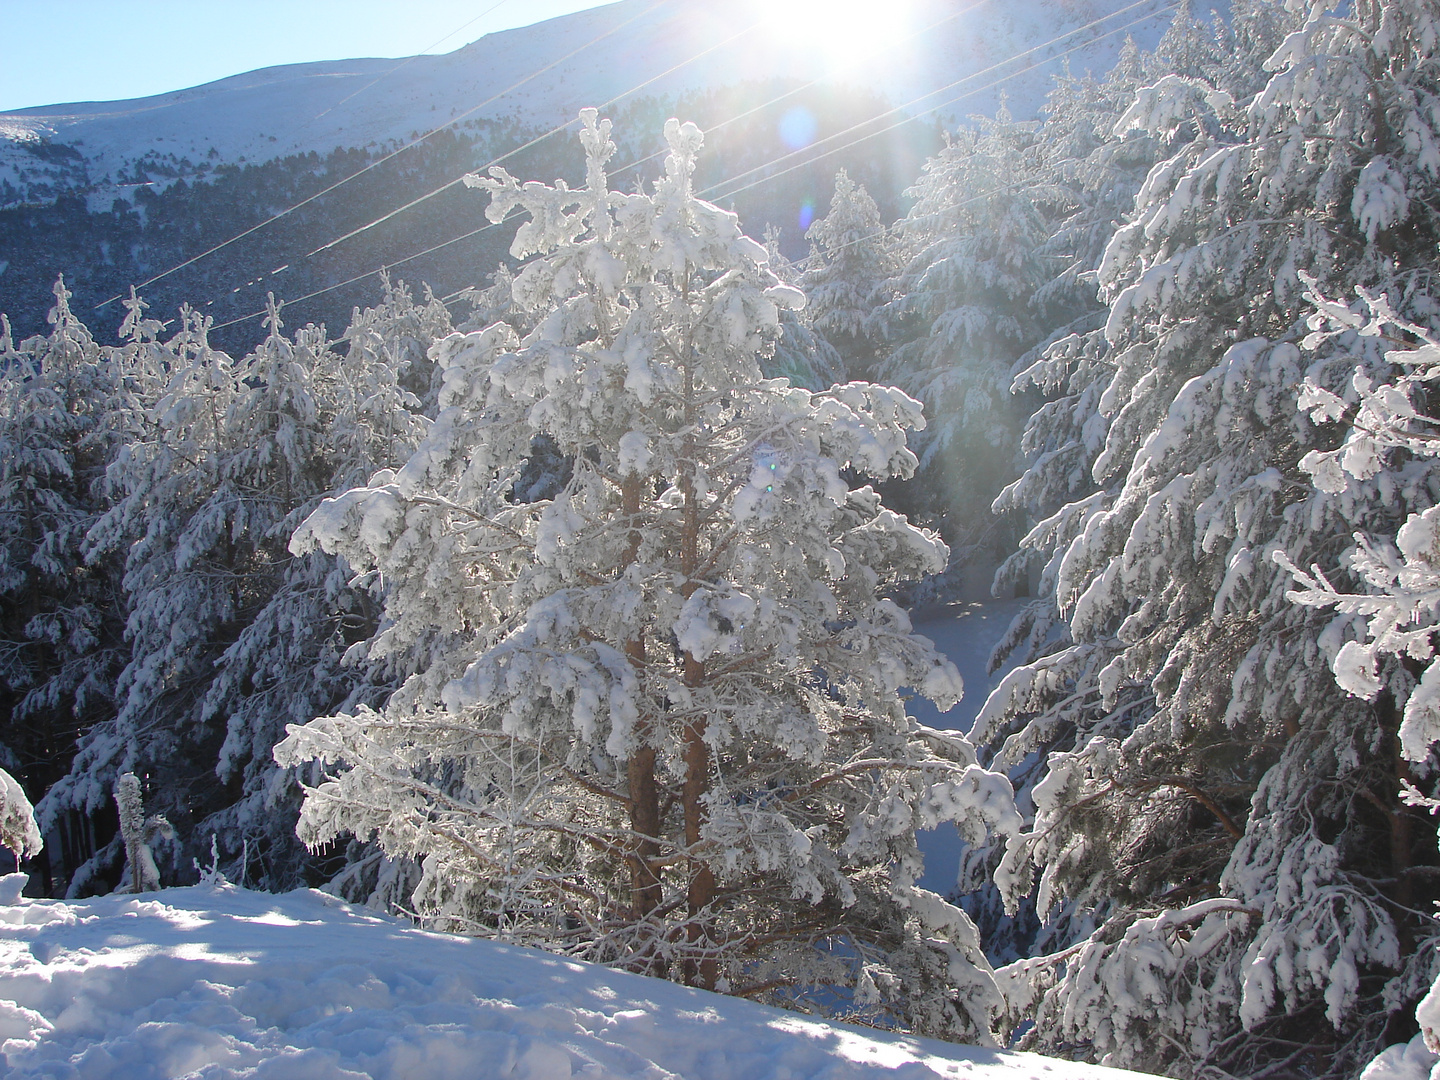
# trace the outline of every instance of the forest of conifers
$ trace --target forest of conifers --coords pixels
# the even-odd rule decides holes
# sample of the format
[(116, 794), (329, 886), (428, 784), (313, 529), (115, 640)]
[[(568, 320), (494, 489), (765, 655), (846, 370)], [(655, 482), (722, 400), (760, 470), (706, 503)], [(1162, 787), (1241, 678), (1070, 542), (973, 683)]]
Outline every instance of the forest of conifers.
[[(1027, 1048), (1179, 1076), (1354, 1076), (1386, 1045), (1411, 1039), (1438, 964), (1440, 671), (1432, 655), (1440, 608), (1440, 283), (1440, 1), (1236, 2), (1213, 26), (1182, 11), (1153, 54), (1128, 45), (1110, 73), (1058, 80), (1040, 121), (976, 117), (926, 162), (894, 224), (843, 170), (797, 264), (694, 194), (701, 130), (670, 120), (663, 175), (640, 190), (611, 189), (611, 123), (582, 114), (583, 185), (497, 171), (466, 181), (493, 221), (519, 215), (508, 264), (449, 303), (394, 279), (343, 329), (289, 325), (276, 298), (253, 350), (221, 352), (195, 309), (162, 323), (132, 290), (115, 344), (101, 344), (56, 283), (49, 332), (22, 340), (0, 323), (0, 762), (35, 804), (47, 847), (28, 861), (34, 887), (77, 897), (114, 888), (128, 871), (113, 798), (125, 773), (175, 834), (152, 845), (163, 884), (194, 882), (200, 859), (253, 889), (319, 885), (426, 921), (760, 1000), (955, 1040)], [(910, 628), (915, 605), (956, 595), (993, 571), (995, 594), (1029, 598), (990, 662), (1007, 670), (968, 733), (922, 726), (904, 711), (912, 693), (948, 707), (962, 692), (956, 668)], [(957, 828), (967, 847), (949, 897), (921, 889), (917, 830)]]

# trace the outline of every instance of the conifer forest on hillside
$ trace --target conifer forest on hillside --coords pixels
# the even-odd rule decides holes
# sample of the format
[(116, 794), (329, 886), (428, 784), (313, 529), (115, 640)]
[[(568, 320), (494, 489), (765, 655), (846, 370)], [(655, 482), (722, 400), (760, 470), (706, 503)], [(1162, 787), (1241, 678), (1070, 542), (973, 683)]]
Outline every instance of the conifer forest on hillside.
[[(164, 312), (141, 288), (94, 314), (58, 279), (49, 309), (0, 320), (0, 840), (25, 858), (34, 894), (65, 898), (196, 881), (201, 861), (256, 890), (317, 886), (422, 922), (815, 1014), (980, 1046), (1009, 1047), (1185, 1078), (1404, 1076), (1396, 1043), (1440, 1051), (1440, 662), (1440, 0), (1235, 0), (1206, 20), (1182, 7), (1152, 50), (1128, 40), (1112, 70), (1057, 77), (1037, 119), (999, 109), (911, 141), (903, 195), (865, 146), (852, 147), (804, 233), (766, 230), (760, 195), (734, 213), (701, 197), (718, 158), (765, 169), (740, 127), (710, 134), (725, 102), (698, 98), (582, 113), (571, 131), (448, 190), (444, 202), (495, 225), (448, 295), (399, 270), (364, 277), (328, 323), (293, 320), (277, 290), (260, 319), (220, 327), (201, 305)], [(911, 621), (960, 596), (1022, 598), (988, 662), (1001, 673), (969, 730), (926, 726), (906, 712), (911, 698), (948, 708), (966, 691), (957, 669)], [(141, 214), (117, 210), (56, 242), (78, 259), (147, 229), (161, 259), (184, 257), (185, 233), (163, 231), (199, 186)], [(922, 887), (921, 831), (939, 829), (963, 846), (949, 894)], [(7, 245), (64, 217), (62, 206), (5, 212)], [(278, 179), (277, 206), (347, 160)], [(306, 211), (314, 243), (353, 226)], [(452, 139), (428, 151), (449, 161), (474, 149)], [(486, 130), (481, 153), (528, 134)], [(647, 173), (619, 169), (653, 143)]]

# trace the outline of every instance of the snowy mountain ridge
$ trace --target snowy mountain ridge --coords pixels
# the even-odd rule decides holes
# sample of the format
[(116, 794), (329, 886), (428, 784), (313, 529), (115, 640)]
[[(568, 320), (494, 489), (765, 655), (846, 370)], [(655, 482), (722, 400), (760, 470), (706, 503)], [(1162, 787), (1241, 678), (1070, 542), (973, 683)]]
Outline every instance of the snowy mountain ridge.
[(624, 0), (529, 26), (492, 34), (445, 55), (330, 61), (266, 68), (171, 93), (128, 101), (73, 103), (0, 113), (0, 206), (50, 200), (63, 191), (84, 191), (98, 209), (136, 185), (203, 179), (219, 164), (256, 164), (284, 156), (352, 147), (379, 149), (397, 146), (450, 121), (557, 125), (572, 120), (580, 107), (608, 102), (641, 87), (640, 94), (673, 94), (762, 80), (822, 81), (863, 86), (912, 111), (937, 107), (942, 117), (993, 111), (1003, 90), (1018, 115), (1034, 115), (1063, 60), (1076, 72), (1108, 69), (1127, 31), (1145, 46), (1157, 40), (1175, 6), (1162, 0), (1021, 0), (1008, 4), (979, 0), (957, 11), (954, 4), (925, 0), (915, 6), (907, 53), (895, 59), (881, 56), (849, 71), (836, 71), (802, 34), (777, 34), (753, 0)]

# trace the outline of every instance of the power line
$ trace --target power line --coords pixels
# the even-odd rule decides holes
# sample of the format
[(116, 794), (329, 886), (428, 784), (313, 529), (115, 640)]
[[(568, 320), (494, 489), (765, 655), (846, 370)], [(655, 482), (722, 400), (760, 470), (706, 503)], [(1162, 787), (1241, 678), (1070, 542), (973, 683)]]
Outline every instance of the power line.
[[(731, 124), (747, 118), (821, 84), (825, 80), (813, 79), (705, 129), (704, 134), (708, 136)], [(906, 42), (932, 32), (941, 26), (988, 4), (991, 0), (976, 0), (967, 7), (956, 11), (885, 46), (881, 54), (892, 52)], [(667, 152), (662, 150), (622, 166), (609, 174), (616, 176), (663, 156)]]
[[(843, 146), (835, 148), (816, 158), (795, 165), (781, 172), (763, 177), (727, 194), (732, 196), (819, 160), (869, 139), (893, 130), (908, 122), (912, 117), (880, 131), (872, 133)], [(996, 188), (976, 193), (967, 198), (926, 215), (923, 217), (933, 217), (952, 212), (1000, 193), (1004, 188)], [(1179, 2), (1172, 2), (1140, 18), (1108, 31), (1093, 40), (1098, 41), (1127, 29), (1157, 15), (1176, 9), (1180, 6)], [(931, 108), (927, 112), (943, 108), (964, 98), (994, 87), (1017, 74), (1022, 74), (1040, 65), (1032, 64), (1031, 66), (1001, 78), (985, 86), (974, 89)], [(829, 253), (833, 255), (857, 244), (884, 236), (894, 226), (882, 226), (881, 229), (846, 242), (831, 249)], [(1082, 47), (1078, 45), (1057, 55), (1062, 57)], [(905, 224), (903, 220), (895, 224)]]
[(457, 28), (428, 45), (418, 53), (407, 58), (401, 63), (387, 70), (375, 79), (333, 104), (311, 119), (308, 123), (313, 123), (392, 75), (416, 61), (449, 39), (456, 36), (509, 2), (511, 0), (497, 0), (492, 5)]
[[(818, 156), (808, 158), (776, 173), (767, 174), (726, 193), (726, 197), (731, 197), (845, 150), (892, 131), (923, 116), (995, 87), (1014, 77), (1036, 69), (1046, 63), (1073, 53), (1086, 45), (1105, 39), (1166, 12), (1173, 10), (1179, 6), (1178, 2), (1172, 2), (1084, 42), (1079, 43), (1057, 54), (1005, 75), (983, 86), (973, 88), (937, 104), (932, 105), (881, 130), (868, 133), (841, 145), (833, 147)], [(1147, 5), (1154, 0), (1136, 0), (1136, 2), (1075, 29), (1067, 32), (979, 71), (922, 95), (903, 106), (897, 107), (829, 136), (821, 142), (791, 153), (774, 158), (769, 162), (718, 183), (696, 194), (706, 194), (740, 179), (797, 156), (818, 146), (862, 129), (888, 116), (892, 116), (910, 106), (926, 100), (975, 78), (998, 70), (1024, 57), (1049, 47), (1073, 35), (1092, 28), (1114, 17)], [(287, 306), (300, 303), (365, 279), (376, 273), (409, 262), (440, 249), (496, 227), (504, 222), (499, 222), (486, 225), (396, 261), (388, 263), (290, 301)], [(259, 317), (266, 313), (261, 310), (220, 324), (216, 328), (221, 328)], [(952, 209), (995, 193), (990, 192), (975, 195)], [(847, 247), (871, 237), (862, 237), (843, 245)], [(648, 159), (642, 159), (617, 171), (623, 171)], [(545, 138), (564, 127), (547, 132)], [(871, 235), (878, 236), (883, 234), (883, 230)], [(620, 98), (616, 98), (605, 104), (610, 104)]]
[[(462, 175), (354, 230), (330, 241), (306, 254), (304, 260), (336, 246), (452, 188), (465, 179)], [(597, 106), (603, 109), (641, 90), (659, 80), (750, 33), (763, 24), (762, 20), (664, 71)], [(788, 91), (707, 129), (708, 134), (772, 106), (819, 84), (822, 80), (816, 79)], [(448, 245), (448, 242), (374, 269), (356, 277), (331, 285), (291, 301), (291, 305), (329, 292), (381, 271), (414, 259)], [(559, 125), (498, 157), (470, 172), (495, 166), (505, 161), (544, 140), (569, 128), (576, 121), (572, 120)], [(942, 25), (985, 5), (990, 0), (976, 0), (970, 6), (950, 14), (907, 36), (902, 41), (928, 33)], [(634, 161), (613, 171), (612, 176), (644, 164), (662, 155), (663, 151)], [(257, 284), (266, 277), (290, 268), (292, 264), (288, 263), (281, 267), (233, 289), (232, 293)], [(265, 314), (261, 311), (219, 324), (221, 328)], [(494, 226), (484, 226), (456, 239), (467, 239)], [(898, 42), (888, 47), (888, 52), (900, 46)], [(653, 7), (641, 14), (647, 14)], [(213, 304), (211, 299), (206, 306)]]
[[(397, 267), (489, 230), (520, 215), (516, 213), (498, 222), (487, 224), (462, 235), (454, 237), (421, 251), (384, 265), (285, 302), (285, 306), (293, 306), (366, 279), (377, 273)], [(265, 311), (261, 310), (217, 324), (212, 328), (218, 330), (265, 315)]]
[[(438, 195), (462, 182), (471, 170), (464, 174), (354, 230), (330, 241), (303, 256), (302, 261), (331, 248), (375, 227), (405, 211)], [(680, 62), (602, 103), (599, 108), (608, 107), (684, 67), (758, 29), (763, 24), (762, 20)], [(471, 237), (495, 226), (487, 225), (418, 253), (308, 294), (289, 302), (293, 304), (337, 289), (395, 265), (399, 265), (444, 247), (453, 242)], [(479, 168), (488, 168), (499, 164), (550, 137), (564, 131), (577, 121), (570, 120), (545, 132), (493, 159)], [(288, 264), (233, 289), (232, 293), (257, 284), (266, 277), (290, 268)], [(218, 325), (224, 327), (265, 314), (260, 311)], [(655, 10), (656, 4), (640, 14)]]
[[(710, 194), (740, 179), (763, 171), (790, 159), (809, 154), (814, 149), (889, 117), (902, 113), (928, 99), (975, 79), (995, 72), (1015, 62), (1135, 9), (1153, 4), (1155, 0), (1135, 0), (1131, 4), (1035, 46), (943, 86), (802, 148), (776, 158), (712, 185), (696, 194)], [(1092, 42), (1082, 42), (1054, 56), (1045, 58), (982, 87), (977, 87), (949, 100), (927, 107), (884, 129), (866, 136), (872, 138), (1000, 84), (1006, 80), (1027, 72), (1077, 50)], [(861, 139), (800, 162), (791, 168), (767, 175), (764, 179), (772, 179), (859, 143)], [(1093, 40), (1099, 40), (1144, 21), (1176, 5), (1170, 4), (1110, 31)], [(728, 197), (753, 187), (753, 183), (715, 197)]]
[[(357, 178), (382, 165), (441, 131), (451, 127), (502, 97), (516, 90), (667, 3), (669, 0), (657, 0), (652, 5), (576, 49), (541, 68), (461, 114), (421, 135), (355, 172), (234, 236), (140, 283), (135, 288), (143, 288), (199, 261), (283, 218)], [(121, 298), (124, 294), (117, 294), (97, 305), (95, 311)]]
[[(375, 227), (463, 182), (464, 176), (498, 165), (546, 139), (564, 131), (577, 122), (573, 119), (556, 126), (482, 165), (407, 203), (356, 229), (326, 243), (308, 253), (304, 258), (309, 258)], [(604, 109), (645, 88), (690, 64), (756, 30), (763, 23), (755, 23), (741, 31), (680, 62), (602, 103), (597, 108)]]
[[(440, 195), (464, 181), (463, 174), (361, 226), (323, 244), (304, 255), (302, 261), (321, 253), (376, 227), (410, 209)], [(680, 69), (730, 44), (764, 25), (763, 19), (600, 104), (596, 107), (604, 109), (640, 91)], [(495, 166), (572, 126), (576, 121), (570, 120), (539, 135), (467, 173), (475, 172)], [(711, 132), (768, 107), (818, 84), (821, 80), (817, 78), (710, 128)], [(977, 0), (968, 7), (952, 13), (909, 35), (906, 39), (920, 36), (985, 4), (990, 0)], [(611, 175), (616, 175), (661, 156), (662, 151), (615, 170)], [(235, 288), (232, 293), (257, 284), (267, 276), (274, 276), (278, 269)], [(887, 51), (897, 48), (901, 42), (895, 42)], [(653, 7), (640, 14), (647, 14)], [(288, 269), (291, 263), (280, 269)]]
[[(391, 219), (409, 209), (439, 195), (460, 183), (471, 170), (467, 170), (467, 174), (463, 174), (441, 186), (428, 192), (381, 216), (360, 227), (331, 240), (303, 256), (301, 261), (306, 260), (324, 251), (334, 247)], [(603, 103), (599, 107), (604, 108), (644, 89), (659, 80), (719, 49), (728, 45), (763, 25), (762, 20), (701, 51), (642, 82)], [(501, 163), (546, 139), (565, 130), (576, 122), (572, 120), (559, 125), (519, 146), (491, 160), (480, 168), (487, 168)], [(654, 10), (661, 5), (657, 3), (625, 23), (621, 24), (594, 41), (598, 41), (622, 28), (629, 23)], [(259, 283), (267, 275), (263, 275), (234, 289), (232, 293)], [(319, 291), (326, 292), (351, 282), (347, 281)], [(555, 63), (561, 62), (576, 54), (572, 53)], [(471, 235), (485, 230), (483, 228), (466, 235)], [(282, 269), (288, 269), (291, 264), (287, 264)], [(410, 261), (411, 256), (401, 261)], [(256, 317), (252, 314), (243, 318)], [(279, 271), (271, 271), (271, 276)], [(230, 326), (232, 323), (221, 324)], [(214, 303), (213, 299), (207, 305)]]

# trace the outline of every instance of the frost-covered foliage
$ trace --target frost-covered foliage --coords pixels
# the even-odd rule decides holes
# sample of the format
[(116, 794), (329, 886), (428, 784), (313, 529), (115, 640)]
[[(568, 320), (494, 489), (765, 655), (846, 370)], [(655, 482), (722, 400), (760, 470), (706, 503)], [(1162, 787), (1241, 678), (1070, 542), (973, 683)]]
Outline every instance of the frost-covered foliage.
[[(1424, 901), (1433, 895), (1434, 830), (1400, 799), (1409, 771), (1399, 754), (1396, 682), (1370, 704), (1341, 692), (1329, 670), (1346, 638), (1323, 613), (1286, 599), (1295, 582), (1272, 554), (1333, 571), (1354, 532), (1385, 536), (1436, 500), (1429, 476), (1401, 454), (1362, 491), (1318, 490), (1306, 482), (1301, 460), (1318, 467), (1336, 446), (1335, 413), (1312, 409), (1324, 390), (1359, 408), (1363, 389), (1352, 380), (1364, 346), (1304, 339), (1311, 279), (1329, 296), (1360, 286), (1406, 298), (1407, 318), (1428, 323), (1434, 312), (1424, 295), (1440, 226), (1436, 219), (1440, 4), (1370, 1), (1339, 14), (1298, 4), (1261, 80), (1228, 57), (1201, 50), (1190, 72), (1167, 71), (1136, 93), (1113, 133), (1141, 132), (1162, 151), (1096, 269), (1106, 316), (1100, 332), (1059, 342), (1045, 357), (1063, 405), (1038, 412), (1026, 439), (1034, 464), (1013, 491), (1041, 519), (1024, 542), (1063, 623), (1059, 633), (1018, 626), (1009, 644), (1030, 641), (1031, 661), (1006, 677), (983, 709), (973, 737), (993, 748), (992, 767), (1039, 772), (1025, 799), (1033, 820), (1010, 844), (996, 878), (1014, 902), (1034, 888), (1049, 953), (1004, 970), (1008, 998), (1035, 1048), (1071, 1048), (1107, 1062), (1186, 1075), (1284, 1070), (1344, 1076), (1372, 1057), (1388, 1018), (1424, 993), (1435, 963)], [(1282, 24), (1248, 4), (1232, 37), (1255, 49)], [(1387, 381), (1384, 357), (1373, 356), (1375, 386)]]
[[(322, 554), (295, 557), (286, 550), (291, 533), (321, 498), (409, 455), (419, 437), (416, 399), (398, 384), (413, 359), (396, 352), (416, 314), (407, 294), (392, 290), (383, 309), (356, 315), (344, 355), (332, 348), (321, 328), (307, 327), (288, 339), (272, 302), (265, 342), (239, 361), (209, 347), (205, 318), (186, 310), (177, 335), (151, 349), (160, 357), (143, 427), (121, 447), (106, 475), (112, 507), (91, 526), (85, 541), (88, 559), (124, 558), (127, 661), (118, 678), (114, 714), (86, 730), (71, 770), (39, 803), (42, 820), (53, 821), (68, 810), (94, 814), (108, 802), (119, 774), (143, 774), (155, 808), (178, 828), (181, 843), (168, 849), (173, 869), (186, 868), (216, 834), (226, 861), (251, 854), (250, 882), (280, 887), (299, 884), (310, 868), (293, 834), (299, 789), (270, 756), (286, 725), (328, 711), (386, 677), (384, 669), (352, 670), (342, 664), (346, 648), (370, 635), (378, 611), (364, 588), (353, 588), (343, 564)], [(88, 890), (95, 875), (111, 874), (120, 853), (118, 839), (74, 872), (71, 892)]]
[[(1335, 610), (1335, 618), (1326, 631), (1326, 651), (1338, 685), (1354, 697), (1375, 703), (1387, 713), (1403, 804), (1391, 808), (1392, 845), (1414, 846), (1414, 833), (1432, 834), (1415, 820), (1414, 807), (1434, 813), (1440, 804), (1414, 786), (1434, 770), (1433, 748), (1440, 739), (1440, 666), (1435, 663), (1435, 635), (1440, 626), (1440, 546), (1436, 426), (1432, 401), (1440, 373), (1440, 305), (1425, 294), (1403, 296), (1404, 307), (1426, 316), (1424, 323), (1401, 317), (1388, 298), (1361, 290), (1359, 301), (1348, 307), (1313, 291), (1309, 296), (1316, 308), (1304, 346), (1343, 357), (1351, 374), (1348, 386), (1328, 387), (1307, 378), (1298, 402), (1317, 424), (1341, 424), (1346, 434), (1338, 449), (1313, 450), (1300, 462), (1320, 492), (1353, 504), (1382, 500), (1408, 513), (1396, 532), (1376, 536), (1374, 521), (1358, 522), (1369, 530), (1354, 532), (1354, 545), (1339, 560), (1342, 572), (1358, 591), (1342, 591), (1318, 562), (1303, 572), (1280, 550), (1273, 557), (1300, 585), (1288, 597), (1304, 607)], [(1366, 1077), (1428, 1077), (1440, 1045), (1435, 1003), (1440, 1000), (1439, 979), (1415, 1013), (1422, 1031), (1409, 1044), (1389, 1047), (1366, 1069)], [(1412, 884), (1402, 881), (1404, 903), (1414, 907), (1420, 898)]]
[(975, 563), (986, 572), (1014, 543), (988, 511), (1003, 486), (1015, 476), (1023, 408), (1009, 391), (1017, 359), (1046, 335), (1046, 323), (1034, 300), (1036, 292), (1053, 274), (1040, 249), (1048, 234), (1037, 188), (1041, 180), (1037, 122), (1014, 121), (1003, 107), (994, 119), (977, 118), (977, 129), (962, 129), (926, 167), (910, 194), (915, 205), (894, 228), (903, 266), (887, 286), (894, 298), (876, 316), (893, 346), (877, 367), (879, 378), (897, 384), (922, 401), (932, 422), (916, 445), (921, 461), (917, 482), (905, 489), (904, 506), (937, 525), (952, 547), (957, 565)]
[[(380, 274), (383, 301), (373, 308), (355, 309), (349, 325), (337, 344), (344, 344), (350, 368), (382, 365), (392, 371), (400, 388), (415, 398), (423, 415), (434, 415), (440, 384), (440, 373), (428, 355), (429, 346), (452, 330), (450, 311), (425, 286), (422, 302), (417, 303), (404, 282), (392, 281), (388, 273)], [(465, 297), (475, 305), (483, 304), (487, 296), (480, 290)]]
[[(944, 566), (945, 547), (843, 475), (906, 476), (915, 468), (905, 431), (923, 424), (919, 404), (896, 389), (853, 382), (816, 393), (761, 374), (787, 309), (805, 299), (770, 270), (764, 248), (741, 234), (734, 216), (696, 198), (691, 187), (701, 132), (670, 120), (665, 175), (650, 193), (609, 190), (610, 123), (583, 112), (586, 185), (520, 183), (501, 169), (469, 181), (491, 194), (490, 218), (524, 210), (512, 254), (529, 261), (512, 279), (514, 302), (534, 315), (523, 339), (505, 322), (442, 340), (433, 353), (444, 372), (439, 415), (410, 462), (322, 505), (295, 535), (297, 553), (323, 547), (387, 581), (386, 620), (368, 653), (425, 658), (383, 711), (361, 708), (295, 727), (275, 753), (283, 763), (323, 762), (329, 777), (307, 791), (300, 832), (313, 845), (349, 831), (424, 864), (413, 904), (437, 923), (745, 995), (881, 1020), (948, 1038), (989, 1041), (999, 997), (968, 917), (913, 882), (921, 867), (915, 829), (953, 820), (975, 837), (1018, 824), (1006, 780), (979, 767), (966, 739), (908, 719), (898, 692), (907, 685), (947, 707), (961, 693), (957, 674), (879, 588)], [(553, 498), (516, 500), (512, 486), (541, 435), (574, 464)]]
[(104, 506), (97, 485), (114, 450), (135, 418), (127, 369), (144, 343), (137, 338), (123, 349), (101, 348), (69, 308), (70, 293), (61, 281), (56, 284), (51, 334), (15, 344), (7, 321), (0, 315), (0, 760), (28, 784), (36, 798), (67, 769), (76, 735), (108, 708), (116, 670), (122, 620), (116, 596), (118, 577), (113, 564), (86, 564), (82, 555), (84, 537)]
[[(792, 385), (812, 390), (821, 390), (846, 380), (847, 363), (828, 337), (819, 332), (809, 302), (801, 309), (781, 307), (779, 333), (768, 356), (761, 359), (762, 373), (768, 378), (787, 378)], [(803, 282), (805, 274), (779, 251), (779, 230), (771, 230), (766, 233), (765, 247), (769, 268), (783, 284), (799, 287)]]
[(996, 497), (994, 512), (1028, 516), (1037, 529), (1003, 563), (994, 582), (997, 592), (1035, 581), (1035, 598), (1000, 650), (1002, 655), (1016, 650), (1031, 660), (1055, 633), (1066, 633), (1054, 599), (1054, 560), (1047, 561), (1046, 536), (1074, 521), (1073, 512), (1055, 516), (1097, 490), (1091, 469), (1104, 445), (1106, 425), (1099, 403), (1113, 370), (1103, 332), (1105, 311), (1095, 296), (1095, 270), (1118, 223), (1132, 211), (1136, 195), (1164, 145), (1147, 133), (1130, 128), (1118, 133), (1114, 125), (1134, 100), (1155, 62), (1128, 39), (1115, 66), (1103, 79), (1063, 77), (1048, 99), (1040, 149), (1048, 181), (1046, 208), (1052, 234), (1041, 244), (1040, 256), (1051, 261), (1052, 275), (1036, 292), (1054, 318), (1045, 341), (1019, 358), (1012, 392), (1046, 399), (1025, 423), (1018, 445), (1027, 468)]
[(0, 768), (0, 845), (10, 850), (17, 860), (27, 857), (40, 852), (44, 845), (32, 807), (21, 786), (8, 772)]
[(828, 214), (814, 222), (806, 232), (810, 253), (802, 282), (814, 328), (842, 354), (846, 374), (852, 378), (874, 378), (881, 329), (876, 322), (877, 311), (888, 299), (889, 283), (897, 269), (888, 230), (882, 223), (878, 207), (863, 185), (854, 183), (843, 168), (837, 174)]
[(1374, 500), (1377, 488), (1410, 511), (1394, 536), (1353, 535), (1357, 545), (1341, 561), (1366, 591), (1342, 594), (1317, 563), (1308, 573), (1295, 567), (1282, 551), (1274, 556), (1302, 585), (1290, 598), (1309, 607), (1334, 608), (1339, 617), (1332, 627), (1331, 666), (1337, 682), (1349, 695), (1374, 702), (1383, 692), (1403, 706), (1397, 737), (1404, 757), (1417, 765), (1427, 761), (1440, 733), (1440, 670), (1434, 663), (1434, 634), (1440, 623), (1440, 508), (1430, 504), (1440, 486), (1434, 459), (1440, 456), (1440, 444), (1429, 402), (1440, 379), (1440, 338), (1431, 328), (1399, 317), (1386, 297), (1363, 294), (1353, 309), (1311, 294), (1318, 310), (1306, 346), (1342, 352), (1354, 373), (1339, 393), (1307, 378), (1298, 403), (1318, 423), (1342, 422), (1348, 431), (1339, 449), (1310, 451), (1300, 464), (1321, 492), (1359, 503)]

